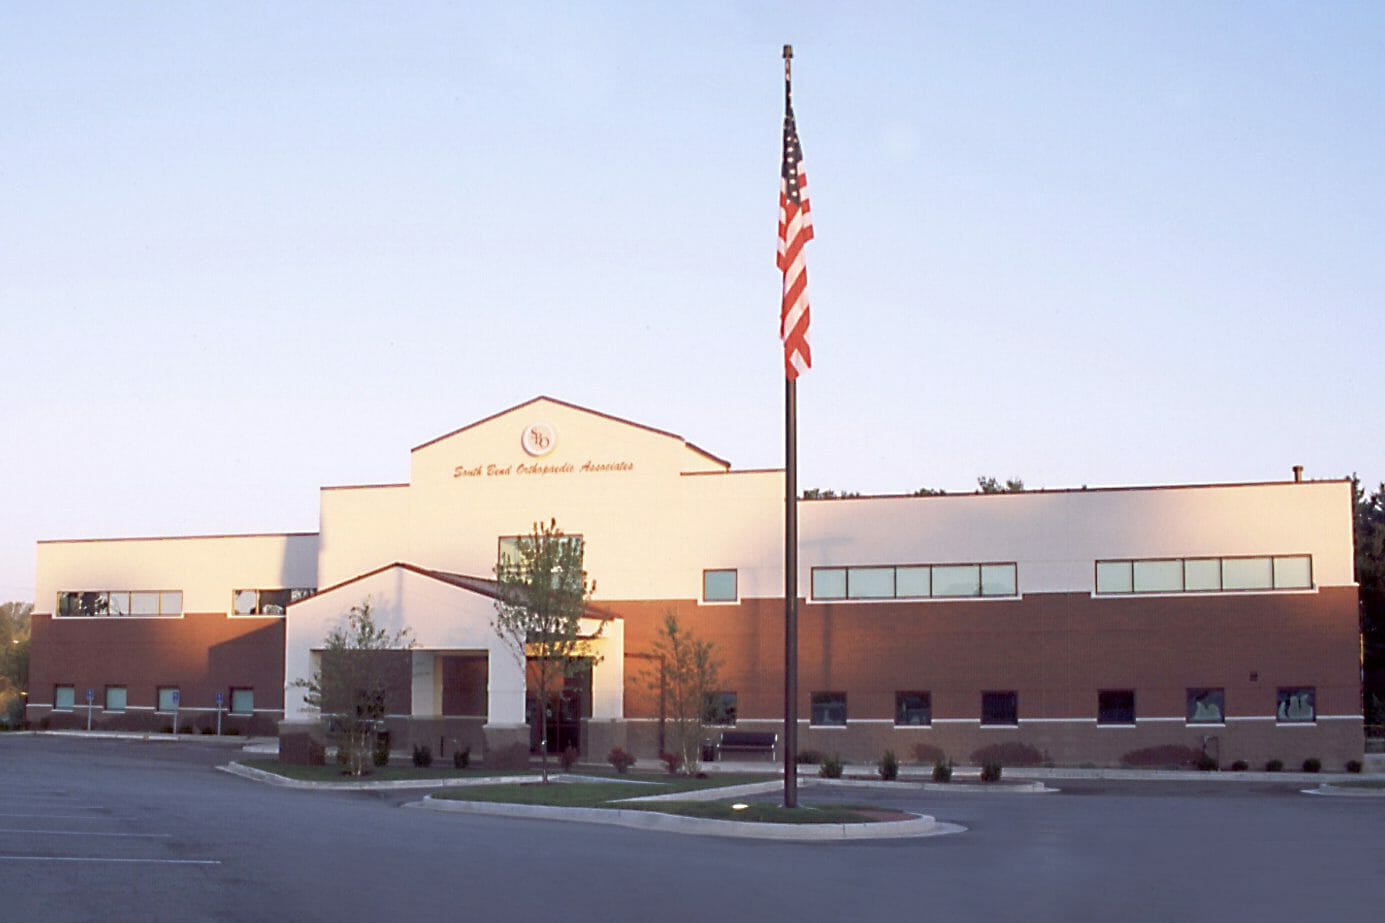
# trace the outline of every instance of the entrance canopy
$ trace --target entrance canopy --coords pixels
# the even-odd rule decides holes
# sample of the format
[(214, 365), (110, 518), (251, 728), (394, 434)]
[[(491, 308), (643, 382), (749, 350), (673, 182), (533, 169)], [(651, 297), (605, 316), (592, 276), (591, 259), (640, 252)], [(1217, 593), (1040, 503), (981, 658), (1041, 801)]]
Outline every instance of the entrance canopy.
[[(525, 720), (525, 673), (523, 656), (498, 636), (493, 627), (497, 589), (494, 580), (421, 568), (408, 563), (396, 562), (339, 584), (289, 606), (286, 621), (285, 666), (285, 720), (312, 721), (318, 714), (304, 704), (304, 690), (293, 683), (311, 677), (316, 667), (315, 651), (321, 649), (329, 632), (343, 623), (351, 609), (369, 602), (376, 624), (391, 634), (406, 628), (416, 649), (426, 651), (486, 652), (488, 663), (487, 698), (487, 727), (522, 727)], [(618, 618), (593, 612), (590, 620), (583, 618), (582, 634), (592, 634), (602, 621), (606, 622), (594, 647), (601, 658), (592, 675), (592, 718), (623, 718), (623, 622)], [(419, 716), (442, 712), (431, 658), (415, 657), (413, 681), (413, 714)]]

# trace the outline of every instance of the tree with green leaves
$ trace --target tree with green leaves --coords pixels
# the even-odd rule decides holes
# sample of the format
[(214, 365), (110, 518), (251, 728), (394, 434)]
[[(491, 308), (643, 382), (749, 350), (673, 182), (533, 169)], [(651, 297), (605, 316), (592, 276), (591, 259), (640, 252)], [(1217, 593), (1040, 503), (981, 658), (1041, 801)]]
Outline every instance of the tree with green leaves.
[(1008, 478), (1003, 484), (992, 476), (981, 476), (977, 478), (978, 492), (983, 494), (1014, 493), (1025, 492), (1024, 480), (1016, 477)]
[(1363, 713), (1367, 725), (1385, 725), (1385, 482), (1368, 495), (1357, 477), (1353, 475), (1355, 561), (1355, 577), (1359, 587), (1360, 627), (1362, 638), (1363, 676)]
[(294, 685), (305, 690), (304, 703), (322, 715), (328, 726), (328, 735), (338, 747), (339, 758), (352, 776), (364, 775), (371, 764), (379, 726), (385, 716), (388, 673), (380, 653), (414, 647), (408, 627), (392, 632), (377, 623), (370, 599), (366, 600), (348, 612), (342, 622), (326, 635), (318, 670), (311, 678), (295, 680)]
[(583, 567), (583, 544), (580, 536), (567, 536), (554, 521), (534, 523), (529, 534), (518, 538), (497, 564), (495, 571), (498, 591), (492, 625), (498, 636), (513, 650), (532, 685), (538, 704), (535, 720), (539, 723), (540, 752), (543, 782), (548, 783), (548, 724), (545, 713), (551, 696), (561, 691), (566, 681), (600, 661), (594, 643), (605, 625), (599, 621), (593, 633), (583, 636), (580, 625), (595, 587)]
[(24, 721), (25, 695), (27, 691), (32, 603), (6, 602), (0, 605), (0, 722), (16, 727)]
[(658, 665), (644, 672), (644, 682), (661, 697), (665, 713), (667, 750), (680, 758), (680, 765), (686, 774), (693, 775), (700, 769), (701, 749), (705, 726), (710, 717), (711, 696), (717, 685), (720, 665), (713, 643), (700, 638), (681, 623), (676, 611), (666, 611), (653, 650)]

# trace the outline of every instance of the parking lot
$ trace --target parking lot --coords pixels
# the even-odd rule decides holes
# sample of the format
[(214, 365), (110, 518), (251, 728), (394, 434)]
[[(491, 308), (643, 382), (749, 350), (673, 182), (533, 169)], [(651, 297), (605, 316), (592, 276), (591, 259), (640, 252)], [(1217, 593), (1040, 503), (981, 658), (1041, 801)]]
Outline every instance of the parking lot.
[(399, 809), (418, 796), (405, 792), (327, 792), (278, 789), (215, 771), (215, 766), (239, 755), (236, 748), (197, 740), (148, 742), (3, 735), (0, 746), (0, 920), (347, 920), (485, 917), (533, 920), (849, 919), (877, 913), (1001, 920), (1301, 920), (1376, 913), (1385, 873), (1385, 800), (1304, 797), (1292, 783), (1057, 782), (1058, 795), (1019, 795), (804, 789), (804, 799), (879, 804), (924, 812), (968, 826), (965, 834), (928, 840), (812, 845), (688, 837), (570, 823), (446, 815)]

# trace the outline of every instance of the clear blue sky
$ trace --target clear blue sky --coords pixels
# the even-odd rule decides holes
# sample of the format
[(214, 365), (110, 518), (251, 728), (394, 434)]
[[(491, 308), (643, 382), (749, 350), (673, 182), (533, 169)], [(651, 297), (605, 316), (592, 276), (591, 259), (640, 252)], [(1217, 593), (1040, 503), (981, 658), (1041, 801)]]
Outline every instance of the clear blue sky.
[(979, 473), (1050, 487), (1283, 479), (1298, 462), (1313, 476), (1385, 479), (1379, 400), (1385, 297), (1385, 6), (1376, 3), (794, 4), (9, 4), (0, 9), (0, 413), (8, 444), (0, 462), (0, 599), (30, 597), (36, 539), (315, 529), (319, 485), (405, 480), (409, 447), (542, 392), (675, 432), (745, 468), (782, 465), (782, 386), (774, 247), (782, 100), (780, 45), (795, 44), (795, 99), (818, 233), (808, 252), (815, 366), (799, 387), (801, 485), (883, 492), (972, 488)]

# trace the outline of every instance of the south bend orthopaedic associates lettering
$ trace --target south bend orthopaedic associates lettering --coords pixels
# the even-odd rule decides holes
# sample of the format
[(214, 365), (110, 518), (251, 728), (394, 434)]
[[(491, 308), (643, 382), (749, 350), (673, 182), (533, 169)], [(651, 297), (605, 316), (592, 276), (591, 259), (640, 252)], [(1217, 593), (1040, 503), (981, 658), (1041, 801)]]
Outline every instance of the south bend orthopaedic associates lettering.
[(614, 461), (600, 462), (589, 460), (580, 464), (568, 463), (557, 464), (529, 463), (459, 465), (453, 468), (453, 478), (482, 478), (533, 475), (543, 476), (550, 475), (590, 474), (633, 472), (636, 464), (628, 461)]

